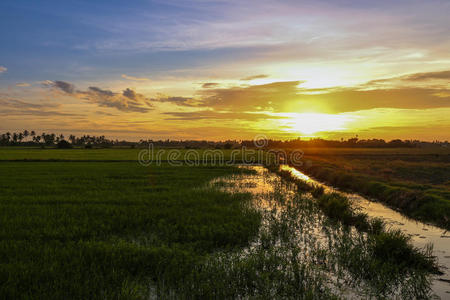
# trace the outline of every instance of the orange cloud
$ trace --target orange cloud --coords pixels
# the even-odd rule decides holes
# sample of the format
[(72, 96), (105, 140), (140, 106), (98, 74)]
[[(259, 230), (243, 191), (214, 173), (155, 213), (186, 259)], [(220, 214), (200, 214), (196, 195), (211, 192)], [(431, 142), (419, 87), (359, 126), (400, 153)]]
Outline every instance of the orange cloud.
[[(301, 87), (301, 81), (274, 82), (268, 84), (211, 89), (198, 91), (199, 105), (219, 110), (240, 111), (259, 111), (290, 112), (313, 111), (333, 113), (347, 112), (377, 108), (398, 108), (417, 109), (450, 107), (450, 84), (442, 84), (442, 80), (450, 79), (450, 71), (443, 72), (434, 72), (413, 74), (396, 78), (378, 80), (369, 82), (363, 85), (354, 87), (341, 87), (318, 89), (306, 89)], [(399, 79), (403, 81), (421, 82), (421, 85), (409, 85), (399, 84)], [(378, 85), (381, 81), (384, 85)]]
[(209, 83), (204, 83), (200, 86), (203, 88), (211, 88), (216, 87), (220, 84), (212, 82), (207, 82)]
[(250, 81), (256, 79), (261, 79), (269, 77), (268, 75), (262, 74), (258, 74), (260, 75), (255, 75), (247, 77), (240, 79), (242, 81)]
[(36, 117), (43, 116), (47, 117), (52, 116), (77, 116), (77, 114), (72, 113), (68, 113), (62, 112), (58, 110), (59, 105), (51, 104), (36, 104), (23, 101), (18, 99), (10, 98), (5, 98), (0, 96), (0, 105), (2, 108), (0, 115), (7, 117), (10, 116), (18, 116), (31, 115)]
[(203, 119), (214, 120), (237, 120), (254, 121), (272, 119), (284, 119), (287, 117), (281, 116), (277, 116), (260, 113), (233, 112), (220, 112), (216, 111), (202, 110), (203, 111), (187, 112), (167, 112), (163, 113), (163, 114), (172, 116), (170, 118), (166, 118), (166, 120), (199, 120)]

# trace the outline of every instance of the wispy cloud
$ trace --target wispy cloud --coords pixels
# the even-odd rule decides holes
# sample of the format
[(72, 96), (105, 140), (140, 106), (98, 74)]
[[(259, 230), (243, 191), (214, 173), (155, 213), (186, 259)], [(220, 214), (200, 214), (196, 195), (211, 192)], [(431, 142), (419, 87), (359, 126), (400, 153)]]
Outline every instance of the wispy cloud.
[(31, 84), (24, 82), (20, 83), (17, 83), (16, 86), (19, 87), (27, 87), (31, 86)]
[(75, 87), (73, 84), (62, 81), (52, 81), (54, 82), (50, 82), (49, 85), (55, 88), (59, 89), (68, 94), (73, 94), (75, 91)]
[(297, 98), (298, 88), (300, 81), (291, 81), (289, 82), (276, 82), (267, 84), (247, 86), (244, 87), (240, 86), (203, 90), (198, 91), (198, 96), (201, 100), (201, 106), (211, 107), (220, 110), (245, 111), (270, 111), (274, 109), (278, 109), (284, 104)]
[(135, 112), (144, 113), (152, 110), (150, 102), (146, 97), (141, 94), (139, 94), (128, 88), (121, 93), (116, 93), (109, 90), (104, 90), (100, 88), (96, 87), (91, 87), (86, 91), (78, 92), (78, 96), (91, 102), (99, 105), (99, 106), (116, 108), (121, 111), (128, 112)]
[(29, 109), (34, 109), (43, 108), (43, 106), (38, 104), (29, 103), (18, 99), (6, 98), (2, 98), (4, 97), (0, 98), (0, 104), (4, 107)]
[(219, 111), (201, 110), (203, 111), (187, 112), (167, 112), (163, 113), (163, 114), (172, 116), (170, 118), (166, 118), (166, 120), (200, 120), (204, 119), (213, 120), (237, 120), (252, 121), (274, 119), (281, 119), (286, 117), (281, 116), (277, 116), (261, 113), (235, 112)]
[(439, 71), (441, 72), (436, 72), (418, 73), (402, 77), (403, 80), (414, 81), (433, 80), (445, 80), (450, 81), (450, 71)]
[(258, 79), (268, 78), (269, 76), (270, 75), (261, 74), (260, 75), (256, 75), (250, 76), (240, 79), (242, 81), (249, 81), (253, 80)]
[(0, 66), (0, 74), (6, 72), (7, 70), (7, 68), (3, 66)]
[[(228, 52), (234, 49), (245, 52), (245, 58), (239, 60), (246, 64), (253, 60), (269, 62), (314, 60), (318, 62), (335, 59), (347, 62), (357, 59), (369, 60), (374, 63), (383, 64), (388, 61), (423, 59), (429, 60), (448, 59), (448, 35), (444, 28), (448, 28), (449, 22), (447, 15), (448, 8), (445, 1), (436, 0), (426, 4), (420, 1), (415, 1), (409, 5), (410, 14), (405, 14), (403, 1), (367, 1), (342, 5), (341, 1), (287, 1), (266, 0), (258, 2), (257, 6), (245, 1), (218, 1), (198, 1), (195, 5), (172, 3), (162, 12), (157, 10), (137, 11), (130, 17), (121, 15), (120, 23), (114, 15), (99, 18), (97, 14), (84, 17), (84, 22), (88, 21), (90, 26), (98, 27), (110, 35), (84, 42), (82, 48), (110, 52), (123, 51), (137, 53), (196, 50), (202, 51), (221, 49)], [(229, 62), (236, 62), (235, 55)]]
[(39, 104), (31, 103), (17, 99), (1, 96), (0, 97), (0, 106), (3, 108), (0, 111), (0, 115), (5, 116), (20, 116), (24, 115), (43, 116), (77, 116), (77, 114), (63, 112), (59, 110), (59, 105), (51, 104)]
[(84, 91), (76, 90), (74, 85), (70, 83), (62, 81), (51, 81), (44, 84), (59, 91), (68, 96), (72, 96), (98, 105), (104, 107), (111, 107), (126, 112), (135, 112), (144, 113), (150, 111), (152, 107), (150, 100), (143, 95), (135, 92), (133, 89), (128, 88), (119, 93), (93, 86)]
[(128, 80), (137, 81), (148, 81), (149, 79), (150, 78), (140, 77), (136, 77), (124, 74), (122, 74), (121, 77)]
[(159, 95), (158, 97), (150, 99), (152, 100), (150, 101), (158, 102), (171, 103), (179, 106), (194, 107), (198, 106), (199, 105), (198, 100), (195, 99), (191, 97), (175, 96), (171, 96)]
[(450, 71), (446, 71), (426, 72), (420, 73), (416, 73), (399, 76), (392, 77), (388, 78), (383, 78), (370, 81), (365, 84), (368, 88), (375, 88), (379, 89), (384, 88), (397, 88), (402, 87), (419, 88), (439, 88), (443, 91), (436, 91), (439, 93), (443, 93), (450, 88)]
[(206, 83), (204, 83), (200, 86), (203, 88), (213, 88), (218, 86), (219, 84), (220, 83), (208, 82)]

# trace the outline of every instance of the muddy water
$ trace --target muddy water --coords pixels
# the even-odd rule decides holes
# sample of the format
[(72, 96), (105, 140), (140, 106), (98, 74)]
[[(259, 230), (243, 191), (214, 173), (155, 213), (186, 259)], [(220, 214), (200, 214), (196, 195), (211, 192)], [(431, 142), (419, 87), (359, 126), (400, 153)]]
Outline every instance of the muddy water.
[(450, 233), (442, 229), (407, 218), (400, 213), (378, 202), (370, 201), (363, 197), (357, 194), (342, 192), (330, 186), (317, 181), (313, 179), (292, 167), (285, 165), (281, 168), (290, 172), (295, 176), (307, 182), (318, 186), (322, 186), (326, 192), (338, 192), (353, 200), (354, 205), (363, 212), (368, 214), (371, 217), (377, 217), (381, 218), (392, 228), (399, 229), (411, 236), (411, 241), (416, 247), (423, 248), (428, 244), (433, 244), (433, 254), (438, 257), (438, 262), (444, 274), (433, 278), (433, 284), (432, 288), (434, 293), (442, 299), (450, 299)]

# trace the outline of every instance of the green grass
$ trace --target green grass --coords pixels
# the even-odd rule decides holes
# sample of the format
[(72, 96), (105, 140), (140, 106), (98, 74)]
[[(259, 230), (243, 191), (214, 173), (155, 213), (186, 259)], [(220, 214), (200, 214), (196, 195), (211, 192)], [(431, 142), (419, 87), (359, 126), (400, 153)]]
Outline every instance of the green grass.
[[(141, 151), (144, 151), (144, 159), (149, 159), (148, 148), (131, 149), (117, 148), (93, 149), (84, 149), (80, 148), (70, 149), (42, 148), (22, 147), (0, 147), (0, 161), (19, 161), (23, 160), (32, 161), (43, 161), (41, 160), (61, 161), (137, 161)], [(153, 149), (153, 159), (159, 158), (163, 161), (170, 160), (184, 160), (185, 157), (191, 160), (198, 158), (211, 161), (213, 159), (219, 161), (219, 153), (221, 159), (226, 161), (234, 158), (238, 162), (242, 160), (242, 155), (240, 150), (235, 150), (236, 154), (232, 157), (233, 150), (229, 149), (177, 149), (164, 148), (160, 149)], [(257, 159), (257, 154), (248, 156)], [(157, 156), (158, 152), (161, 152), (160, 156)], [(190, 157), (187, 153), (191, 153)]]
[(113, 148), (104, 149), (48, 149), (20, 147), (0, 147), (0, 161), (23, 160), (65, 160), (88, 161), (96, 160), (101, 161), (117, 160), (120, 161), (136, 161), (138, 157), (138, 152), (143, 149), (111, 149)]
[(141, 298), (148, 292), (150, 285), (179, 286), (195, 265), (208, 254), (221, 249), (234, 249), (248, 244), (259, 228), (260, 215), (245, 205), (250, 196), (246, 194), (227, 194), (215, 190), (199, 189), (207, 182), (215, 177), (244, 171), (230, 167), (172, 167), (165, 165), (158, 167), (142, 167), (136, 162), (118, 162), (112, 163), (94, 162), (1, 162), (0, 168), (0, 295), (4, 298), (16, 299), (109, 298)]

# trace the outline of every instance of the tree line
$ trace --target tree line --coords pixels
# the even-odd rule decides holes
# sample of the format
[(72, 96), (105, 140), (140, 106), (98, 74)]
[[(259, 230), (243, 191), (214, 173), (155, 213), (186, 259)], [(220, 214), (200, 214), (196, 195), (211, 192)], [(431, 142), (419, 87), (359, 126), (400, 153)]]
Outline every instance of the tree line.
[(106, 139), (105, 136), (95, 136), (85, 135), (78, 137), (74, 135), (70, 135), (66, 138), (63, 134), (45, 133), (38, 134), (33, 130), (29, 131), (25, 130), (22, 132), (7, 132), (0, 135), (0, 145), (7, 146), (14, 146), (18, 145), (23, 146), (31, 146), (36, 145), (53, 146), (62, 143), (66, 143), (75, 146), (97, 145), (98, 146), (112, 146), (116, 144), (120, 145), (123, 144), (127, 145), (134, 144), (130, 142)]
[[(254, 148), (262, 143), (261, 141), (249, 140), (233, 140), (219, 141), (197, 140), (154, 140), (150, 139), (146, 140), (142, 139), (138, 142), (114, 139), (108, 139), (104, 135), (98, 136), (85, 135), (78, 137), (71, 134), (66, 138), (63, 134), (45, 133), (38, 134), (33, 130), (25, 130), (21, 132), (7, 132), (0, 135), (0, 146), (56, 146), (61, 148), (80, 147), (90, 148), (93, 147), (103, 147), (103, 148), (116, 146), (129, 147), (146, 147), (151, 144), (156, 147), (177, 148), (202, 148), (231, 149), (244, 147), (249, 148)], [(353, 138), (337, 140), (328, 140), (320, 138), (305, 140), (300, 138), (288, 140), (283, 140), (267, 139), (262, 144), (264, 148), (306, 148), (310, 147), (325, 148), (405, 148), (428, 147), (450, 147), (448, 140), (443, 142), (439, 141), (428, 142), (416, 140), (405, 140), (395, 139), (390, 141), (386, 141), (382, 139), (358, 139), (358, 136)]]

